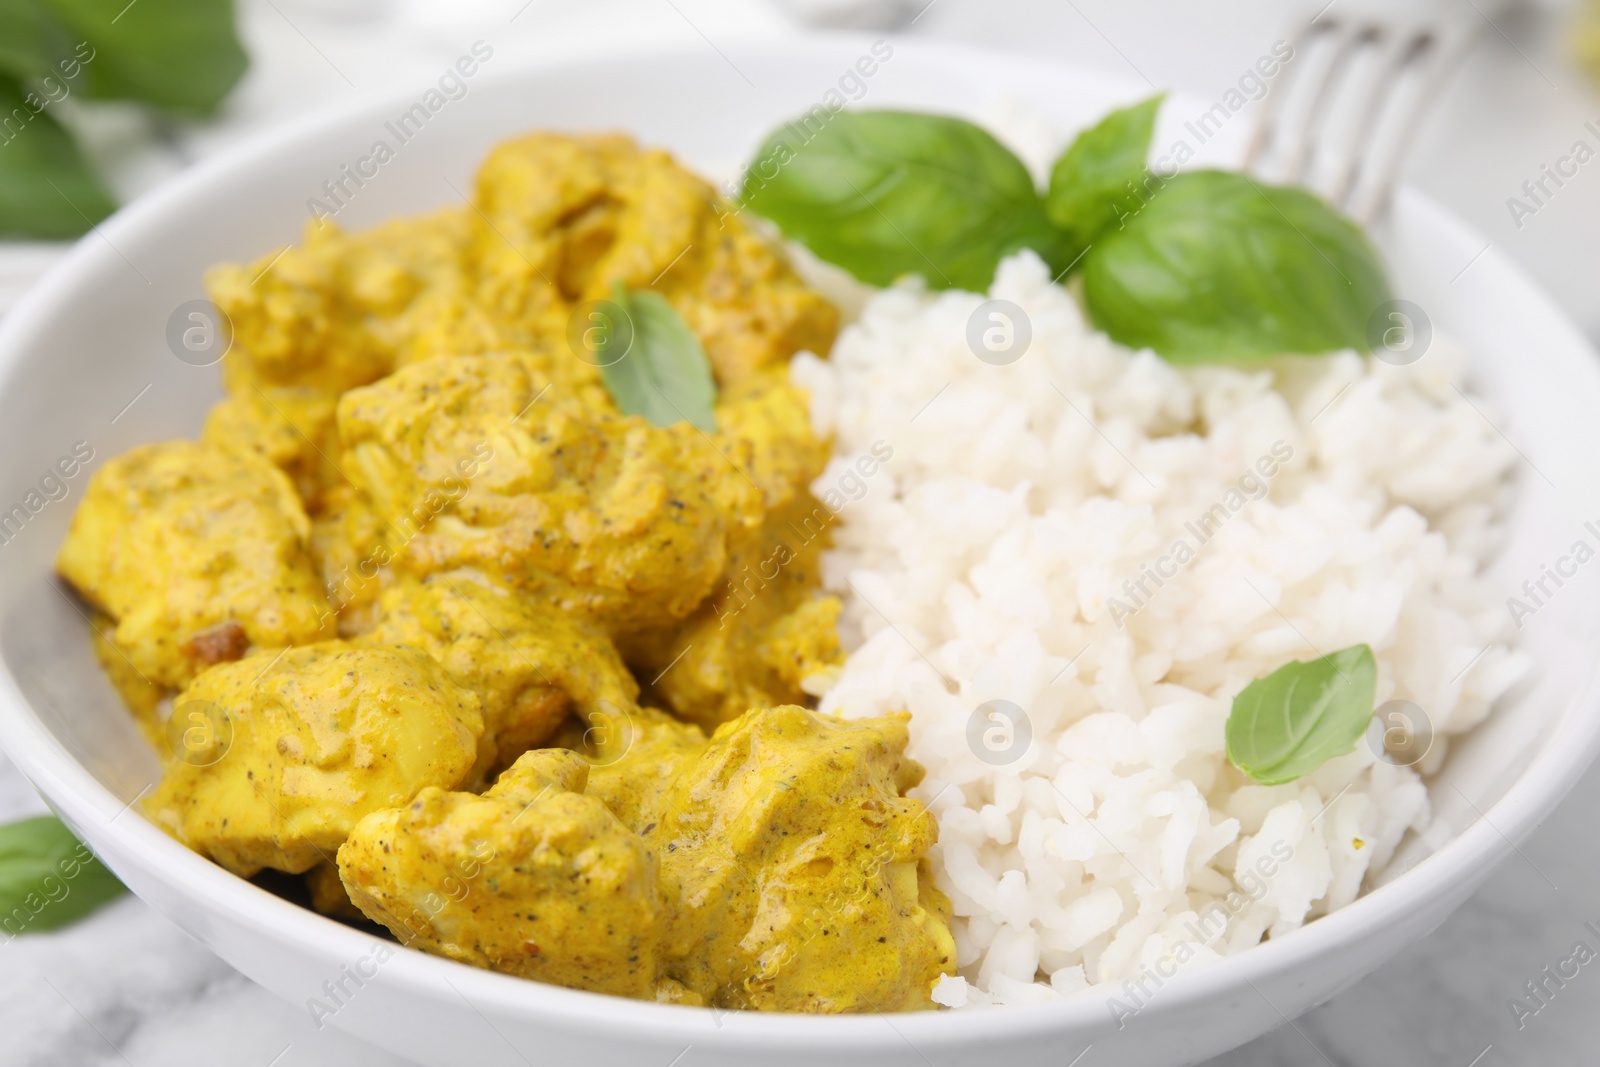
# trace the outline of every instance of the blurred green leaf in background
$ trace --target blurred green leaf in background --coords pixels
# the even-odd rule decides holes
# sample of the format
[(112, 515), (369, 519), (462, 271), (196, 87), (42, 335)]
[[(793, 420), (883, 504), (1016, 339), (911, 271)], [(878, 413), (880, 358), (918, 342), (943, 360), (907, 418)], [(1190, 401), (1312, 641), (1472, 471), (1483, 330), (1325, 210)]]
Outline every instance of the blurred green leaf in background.
[(54, 816), (41, 816), (0, 826), (0, 944), (22, 934), (54, 930), (78, 920), (126, 891), (119, 880)]
[(59, 239), (80, 235), (115, 209), (115, 202), (67, 130), (49, 110), (66, 99), (139, 102), (179, 116), (201, 116), (213, 111), (243, 74), (249, 63), (236, 34), (231, 0), (0, 0), (0, 237)]

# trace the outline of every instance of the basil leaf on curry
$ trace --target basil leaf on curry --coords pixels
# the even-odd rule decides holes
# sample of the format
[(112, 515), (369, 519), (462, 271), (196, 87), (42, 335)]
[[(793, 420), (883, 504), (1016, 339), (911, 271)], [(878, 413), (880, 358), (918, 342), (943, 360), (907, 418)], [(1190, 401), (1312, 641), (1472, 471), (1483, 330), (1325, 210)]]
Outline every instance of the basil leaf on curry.
[(1377, 676), (1376, 663), (1369, 645), (1358, 644), (1309, 662), (1292, 662), (1249, 684), (1235, 697), (1226, 726), (1226, 752), (1229, 760), (1255, 782), (1271, 786), (1292, 781), (1316, 770), (1329, 760), (1349, 753), (1366, 730), (1373, 714)]
[(623, 414), (642, 416), (653, 425), (665, 428), (683, 420), (708, 433), (716, 430), (714, 408), (717, 391), (710, 364), (701, 343), (685, 321), (664, 297), (646, 290), (629, 293), (618, 282), (613, 301), (622, 317), (595, 337), (595, 355), (608, 391)]

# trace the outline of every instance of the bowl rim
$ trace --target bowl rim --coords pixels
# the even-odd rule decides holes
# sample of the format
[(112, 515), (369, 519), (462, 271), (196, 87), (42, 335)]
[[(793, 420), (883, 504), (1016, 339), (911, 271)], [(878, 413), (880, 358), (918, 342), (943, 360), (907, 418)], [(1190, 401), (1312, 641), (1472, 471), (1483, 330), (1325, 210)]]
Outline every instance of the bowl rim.
[[(300, 907), (224, 870), (178, 843), (144, 818), (116, 822), (139, 798), (125, 805), (53, 737), (0, 659), (0, 746), (59, 814), (75, 827), (104, 822), (121, 847), (115, 861), (200, 902), (196, 907), (334, 966), (386, 944), (400, 949), (383, 967), (383, 981), (422, 999), (457, 997), (506, 1017), (561, 1019), (639, 1041), (679, 1040), (722, 1050), (758, 1049), (778, 1039), (806, 1051), (893, 1049), (920, 1038), (941, 1043), (976, 1043), (999, 1033), (998, 1017), (1008, 1039), (1104, 1027), (1120, 989), (1092, 989), (1049, 1002), (990, 1011), (942, 1011), (844, 1016), (743, 1012), (658, 1004), (539, 983), (412, 951)], [(1507, 857), (1567, 793), (1600, 751), (1600, 678), (1592, 677), (1574, 704), (1588, 714), (1566, 714), (1501, 798), (1441, 847), (1386, 884), (1286, 935), (1163, 981), (1160, 994), (1139, 1011), (1149, 1027), (1198, 1004), (1254, 991), (1276, 1008), (1260, 987), (1311, 959), (1356, 942), (1373, 940), (1421, 913), (1452, 884), (1470, 882)], [(26, 361), (30, 342), (58, 315), (68, 314), (81, 277), (91, 265), (117, 254), (120, 237), (136, 243), (165, 228), (187, 197), (321, 133), (387, 114), (415, 93), (397, 90), (334, 107), (249, 135), (129, 203), (81, 238), (0, 323), (0, 391), (7, 390)], [(1396, 197), (1395, 212), (1415, 215), (1428, 228), (1484, 249), (1478, 269), (1495, 271), (1551, 323), (1593, 353), (1593, 348), (1551, 298), (1490, 242), (1431, 199), (1407, 187)], [(1138, 83), (1084, 67), (965, 45), (897, 38), (893, 46), (927, 64), (979, 71), (1000, 64), (1045, 80), (1067, 71), (1122, 89), (1143, 91)], [(489, 71), (475, 84), (495, 86), (587, 71), (632, 59), (704, 62), (703, 49), (688, 44), (620, 49), (557, 60), (538, 60)], [(809, 33), (786, 38), (729, 39), (719, 47), (755, 63), (762, 56), (834, 59), (840, 47), (862, 47), (891, 35)]]

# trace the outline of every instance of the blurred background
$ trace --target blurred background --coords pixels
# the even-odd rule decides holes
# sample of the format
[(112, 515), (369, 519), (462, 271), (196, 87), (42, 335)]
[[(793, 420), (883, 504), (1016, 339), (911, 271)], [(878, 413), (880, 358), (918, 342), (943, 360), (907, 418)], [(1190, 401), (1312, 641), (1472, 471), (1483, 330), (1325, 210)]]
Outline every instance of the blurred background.
[[(481, 38), (493, 45), (498, 66), (656, 45), (700, 44), (715, 63), (714, 41), (832, 26), (889, 29), (908, 36), (990, 47), (1094, 68), (1215, 100), (1296, 21), (1325, 6), (1270, 0), (642, 0), (450, 0), (236, 0), (238, 31), (251, 65), (212, 116), (194, 121), (132, 102), (87, 102), (75, 93), (49, 108), (78, 138), (91, 164), (118, 200), (130, 199), (192, 163), (260, 130), (315, 111), (411, 87)], [(1586, 0), (1446, 0), (1447, 5), (1484, 22), (1480, 44), (1432, 111), (1407, 162), (1407, 180), (1451, 208), (1535, 275), (1592, 336), (1600, 336), (1600, 291), (1590, 283), (1600, 250), (1600, 173), (1581, 173), (1533, 215), (1515, 220), (1506, 202), (1587, 134), (1583, 123), (1600, 119), (1600, 5)], [(11, 244), (0, 268), (0, 310), (15, 301), (58, 249)], [(1386, 0), (1383, 10), (1405, 9), (1417, 0)], [(1343, 12), (1358, 0), (1336, 0)]]
[[(258, 131), (317, 111), (408, 89), (431, 78), (479, 38), (493, 44), (496, 68), (658, 45), (700, 46), (713, 64), (719, 42), (838, 26), (980, 46), (1090, 67), (1215, 101), (1297, 21), (1349, 0), (1303, 5), (1276, 0), (588, 0), (237, 0), (235, 32), (248, 62), (240, 78), (229, 53), (187, 18), (146, 41), (149, 55), (98, 54), (44, 111), (63, 133), (34, 175), (10, 173), (15, 160), (0, 153), (0, 313), (26, 299), (29, 286), (98, 215)], [(1242, 1065), (1420, 1063), (1483, 1067), (1514, 1063), (1589, 1064), (1600, 1032), (1600, 977), (1578, 977), (1535, 1017), (1516, 1023), (1507, 1004), (1544, 965), (1567, 954), (1583, 923), (1600, 917), (1600, 859), (1590, 837), (1600, 781), (1593, 773), (1520, 854), (1434, 936), (1325, 1006), (1219, 1062)], [(1533, 205), (1524, 188), (1582, 140), (1600, 146), (1600, 0), (1448, 0), (1455, 15), (1482, 21), (1480, 42), (1426, 121), (1406, 161), (1406, 181), (1443, 203), (1534, 276), (1593, 339), (1600, 339), (1600, 165), (1583, 168)], [(242, 1067), (404, 1067), (403, 1062), (315, 1025), (306, 1011), (253, 986), (134, 898), (124, 898), (74, 927), (0, 945), (0, 1063)], [(26, 73), (30, 26), (6, 21), (28, 5), (0, 1), (0, 91)], [(0, 756), (0, 822), (45, 810), (26, 782)], [(77, 216), (28, 200), (38, 180), (74, 183)], [(118, 21), (137, 26), (139, 0), (108, 2)], [(166, 84), (193, 69), (205, 71), (207, 86)]]

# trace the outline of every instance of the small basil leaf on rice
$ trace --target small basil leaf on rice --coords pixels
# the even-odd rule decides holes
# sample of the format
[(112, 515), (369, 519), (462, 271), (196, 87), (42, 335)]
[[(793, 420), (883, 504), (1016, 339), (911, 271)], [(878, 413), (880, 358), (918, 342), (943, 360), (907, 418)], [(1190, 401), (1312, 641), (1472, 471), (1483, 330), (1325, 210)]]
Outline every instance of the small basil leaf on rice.
[(1368, 346), (1367, 323), (1374, 310), (1391, 298), (1379, 256), (1358, 227), (1314, 195), (1303, 190), (1263, 185), (1244, 175), (1200, 170), (1169, 179), (1150, 203), (1118, 229), (1105, 232), (1085, 257), (1081, 270), (1084, 296), (1092, 322), (1115, 340), (1132, 348), (1150, 348), (1172, 362), (1254, 361), (1286, 353), (1309, 354)]
[(126, 890), (119, 881), (57, 818), (42, 816), (0, 826), (0, 928), (6, 938), (28, 932), (42, 932), (58, 928), (79, 919)]
[(930, 288), (986, 292), (1001, 259), (1026, 247), (1038, 252), (1056, 271), (1066, 267), (1076, 255), (1068, 238), (1051, 223), (1027, 166), (992, 135), (969, 121), (942, 115), (883, 110), (837, 113), (815, 128), (799, 119), (771, 133), (747, 171), (738, 202), (775, 222), (784, 235), (869, 284), (883, 287), (906, 275), (922, 275)]
[(1249, 684), (1234, 699), (1226, 727), (1226, 752), (1229, 760), (1254, 781), (1268, 786), (1290, 782), (1314, 771), (1331, 759), (1349, 753), (1366, 731), (1373, 712), (1377, 677), (1376, 663), (1370, 647), (1361, 643), (1309, 662), (1292, 662)]
[(1046, 214), (1082, 247), (1088, 247), (1104, 232), (1121, 226), (1126, 218), (1137, 212), (1162, 183), (1151, 178), (1146, 164), (1155, 118), (1166, 94), (1160, 94), (1137, 104), (1113, 111), (1095, 126), (1081, 133), (1053, 166), (1046, 198)]
[[(628, 318), (631, 329), (608, 329), (596, 352), (606, 387), (623, 414), (642, 416), (653, 425), (664, 428), (685, 421), (708, 433), (716, 430), (714, 410), (716, 387), (709, 360), (699, 340), (681, 316), (664, 297), (649, 291), (628, 292), (618, 283), (613, 301)], [(606, 350), (617, 342), (627, 346), (619, 353)]]

